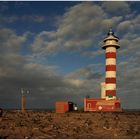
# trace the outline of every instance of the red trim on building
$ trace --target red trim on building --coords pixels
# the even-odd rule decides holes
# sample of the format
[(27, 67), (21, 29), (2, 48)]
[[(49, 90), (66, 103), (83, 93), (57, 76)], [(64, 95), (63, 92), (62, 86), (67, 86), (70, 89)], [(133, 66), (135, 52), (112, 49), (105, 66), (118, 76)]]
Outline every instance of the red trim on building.
[(116, 71), (116, 65), (106, 65), (106, 71)]
[(116, 96), (116, 90), (106, 90), (106, 96), (113, 95), (111, 96)]
[(106, 58), (116, 58), (116, 52), (107, 52), (106, 54)]
[(111, 83), (116, 83), (116, 78), (106, 78), (106, 84)]

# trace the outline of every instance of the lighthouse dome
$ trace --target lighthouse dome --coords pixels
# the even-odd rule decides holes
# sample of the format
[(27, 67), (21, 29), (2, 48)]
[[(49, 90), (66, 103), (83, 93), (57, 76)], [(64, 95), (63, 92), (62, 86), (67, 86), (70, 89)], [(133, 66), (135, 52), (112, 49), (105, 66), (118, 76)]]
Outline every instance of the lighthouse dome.
[(120, 45), (118, 44), (119, 38), (116, 36), (115, 36), (113, 31), (112, 30), (111, 28), (108, 33), (106, 38), (105, 38), (103, 42), (105, 43), (103, 44), (102, 48), (105, 49), (110, 46), (112, 46), (116, 47), (116, 49), (120, 48)]

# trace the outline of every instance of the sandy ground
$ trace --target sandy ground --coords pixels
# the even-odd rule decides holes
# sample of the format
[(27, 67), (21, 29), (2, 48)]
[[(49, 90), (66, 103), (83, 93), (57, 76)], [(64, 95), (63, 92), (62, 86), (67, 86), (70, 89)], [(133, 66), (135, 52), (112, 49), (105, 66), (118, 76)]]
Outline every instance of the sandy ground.
[(111, 113), (78, 113), (74, 112), (62, 114), (51, 113), (47, 112), (29, 112), (23, 113), (16, 111), (4, 111), (3, 116), (0, 120), (0, 138), (3, 139), (7, 138), (10, 139), (18, 138), (16, 139), (22, 138), (43, 139), (43, 138), (48, 139), (56, 139), (58, 138), (63, 139), (63, 138), (67, 139), (71, 138), (72, 139), (89, 139), (87, 138), (94, 139), (102, 138), (107, 139), (115, 139), (113, 138), (120, 139), (126, 139), (124, 138), (131, 139), (135, 139), (140, 138), (140, 112), (133, 112)]

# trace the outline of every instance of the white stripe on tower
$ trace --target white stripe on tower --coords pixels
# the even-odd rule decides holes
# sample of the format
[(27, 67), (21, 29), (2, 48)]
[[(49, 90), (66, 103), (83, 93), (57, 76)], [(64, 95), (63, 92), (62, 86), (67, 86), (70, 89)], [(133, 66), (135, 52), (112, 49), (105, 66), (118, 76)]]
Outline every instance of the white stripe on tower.
[(116, 78), (116, 71), (106, 71), (106, 78)]
[(105, 85), (108, 85), (106, 86), (106, 90), (116, 90), (116, 84), (109, 84), (111, 83)]
[(106, 53), (109, 52), (116, 52), (116, 48), (113, 46), (114, 47), (111, 46), (106, 48)]
[(106, 65), (116, 65), (116, 58), (107, 58), (106, 61)]

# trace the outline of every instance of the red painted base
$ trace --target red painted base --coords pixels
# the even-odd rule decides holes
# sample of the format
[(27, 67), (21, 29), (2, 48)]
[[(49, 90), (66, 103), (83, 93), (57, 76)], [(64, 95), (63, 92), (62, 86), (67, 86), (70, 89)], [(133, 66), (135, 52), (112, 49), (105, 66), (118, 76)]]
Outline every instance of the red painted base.
[(121, 105), (120, 100), (111, 100), (99, 99), (89, 98), (85, 98), (84, 101), (84, 111), (88, 111), (97, 112), (97, 111), (102, 112), (112, 112), (121, 111)]

